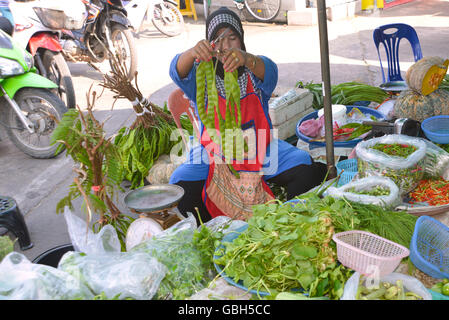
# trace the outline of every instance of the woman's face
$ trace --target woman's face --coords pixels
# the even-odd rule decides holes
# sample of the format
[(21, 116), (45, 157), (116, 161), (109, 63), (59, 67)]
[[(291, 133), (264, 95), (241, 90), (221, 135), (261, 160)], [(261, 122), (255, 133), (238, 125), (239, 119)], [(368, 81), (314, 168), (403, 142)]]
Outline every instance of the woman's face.
[[(225, 51), (229, 49), (234, 48), (241, 49), (241, 44), (240, 39), (236, 33), (231, 29), (231, 31), (223, 38), (217, 43), (217, 48), (221, 51)], [(217, 33), (217, 37), (218, 37), (228, 28), (224, 27), (219, 29)]]

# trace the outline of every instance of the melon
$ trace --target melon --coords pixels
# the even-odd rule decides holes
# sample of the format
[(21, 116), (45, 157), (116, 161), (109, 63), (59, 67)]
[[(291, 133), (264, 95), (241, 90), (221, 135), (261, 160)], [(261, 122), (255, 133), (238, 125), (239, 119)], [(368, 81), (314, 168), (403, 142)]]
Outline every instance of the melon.
[(438, 57), (430, 56), (432, 57), (424, 57), (415, 63), (407, 70), (405, 80), (409, 88), (423, 95), (427, 95), (437, 90), (447, 72), (449, 60)]
[(449, 92), (443, 89), (438, 89), (427, 95), (422, 95), (412, 90), (403, 91), (396, 100), (394, 106), (394, 117), (399, 118), (407, 118), (422, 122), (424, 120), (430, 117), (438, 115), (449, 115)]

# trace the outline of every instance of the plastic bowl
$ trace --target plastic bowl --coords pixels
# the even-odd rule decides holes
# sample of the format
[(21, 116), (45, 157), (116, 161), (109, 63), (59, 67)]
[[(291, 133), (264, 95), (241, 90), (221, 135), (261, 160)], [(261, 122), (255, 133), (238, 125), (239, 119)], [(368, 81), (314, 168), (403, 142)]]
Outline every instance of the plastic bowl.
[(449, 278), (449, 251), (448, 247), (449, 239), (449, 228), (438, 220), (428, 216), (420, 216), (416, 223), (410, 246), (410, 259), (415, 266), (420, 270), (430, 276), (438, 279), (443, 278)]
[(449, 144), (449, 115), (440, 115), (425, 119), (421, 124), (421, 128), (428, 139), (435, 143), (442, 144)]
[[(338, 182), (338, 186), (342, 186), (350, 182), (351, 182), (358, 172), (357, 159), (353, 158), (355, 159), (349, 159), (343, 160), (338, 162), (336, 166), (337, 172), (337, 176), (340, 175), (339, 181)], [(342, 172), (341, 174), (342, 170), (344, 170), (343, 173)]]
[[(309, 143), (310, 147), (325, 147), (325, 142), (315, 141), (310, 141), (314, 139), (301, 133), (299, 129), (301, 123), (307, 120), (314, 119), (318, 119), (318, 111), (314, 111), (300, 119), (296, 126), (296, 134), (298, 138), (308, 143)], [(384, 119), (384, 115), (380, 112), (372, 108), (360, 106), (353, 105), (351, 106), (346, 106), (348, 114), (353, 108), (357, 108), (366, 115), (372, 115), (377, 118), (377, 120), (381, 121)], [(362, 139), (357, 138), (352, 140), (346, 141), (334, 141), (334, 147), (338, 147), (349, 148), (355, 147)]]
[(388, 275), (394, 271), (401, 261), (401, 260), (409, 255), (409, 250), (403, 246), (389, 240), (381, 237), (372, 233), (358, 230), (351, 230), (334, 234), (333, 239), (337, 246), (337, 257), (341, 264), (364, 275), (369, 275), (374, 274), (380, 276)]

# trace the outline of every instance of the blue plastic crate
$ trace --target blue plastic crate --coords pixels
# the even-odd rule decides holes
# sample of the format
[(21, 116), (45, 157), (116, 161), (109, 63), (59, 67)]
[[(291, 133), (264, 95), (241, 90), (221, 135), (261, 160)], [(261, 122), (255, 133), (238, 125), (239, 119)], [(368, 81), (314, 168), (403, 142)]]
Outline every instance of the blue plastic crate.
[[(357, 173), (358, 172), (357, 159), (353, 158), (355, 159), (348, 159), (340, 161), (336, 164), (337, 174), (337, 176), (340, 175), (340, 177), (338, 182), (338, 186), (341, 186), (351, 182)], [(339, 174), (343, 171), (341, 170), (344, 170), (342, 174), (341, 175)]]
[(428, 139), (435, 143), (444, 144), (449, 144), (449, 115), (440, 115), (438, 116), (434, 116), (426, 119), (421, 123), (421, 127), (424, 133)]
[(445, 278), (449, 278), (449, 228), (437, 220), (428, 216), (420, 216), (416, 223), (410, 246), (410, 258), (413, 264), (420, 270), (430, 276), (438, 279)]

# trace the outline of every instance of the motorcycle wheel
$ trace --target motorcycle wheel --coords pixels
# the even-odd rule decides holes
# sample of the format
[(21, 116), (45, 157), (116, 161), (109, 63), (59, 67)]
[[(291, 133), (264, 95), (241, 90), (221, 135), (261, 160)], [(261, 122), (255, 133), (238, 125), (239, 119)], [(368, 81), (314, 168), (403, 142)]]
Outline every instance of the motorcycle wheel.
[(65, 103), (68, 108), (76, 108), (76, 97), (72, 80), (71, 74), (66, 61), (63, 56), (61, 52), (53, 52), (49, 50), (45, 50), (43, 54), (42, 61), (43, 65), (46, 70), (47, 78), (56, 83), (59, 87), (54, 91)]
[[(26, 154), (34, 158), (46, 159), (57, 157), (56, 150), (59, 144), (50, 145), (51, 141), (51, 136), (58, 123), (67, 109), (62, 100), (55, 94), (48, 89), (36, 88), (22, 88), (16, 94), (14, 99), (24, 114), (34, 125), (35, 133), (30, 134), (24, 126), (11, 106), (5, 104), (6, 131), (12, 142), (22, 151)], [(63, 150), (62, 148), (59, 153)]]
[(119, 53), (121, 60), (125, 63), (126, 69), (128, 72), (128, 78), (130, 81), (134, 78), (137, 67), (137, 52), (135, 46), (135, 42), (134, 37), (130, 29), (120, 24), (113, 24), (111, 28), (111, 40), (115, 49), (115, 53)]
[(170, 37), (180, 35), (184, 29), (184, 20), (182, 15), (178, 8), (170, 2), (161, 1), (160, 3), (155, 5), (153, 10), (152, 21), (153, 25), (162, 33)]

